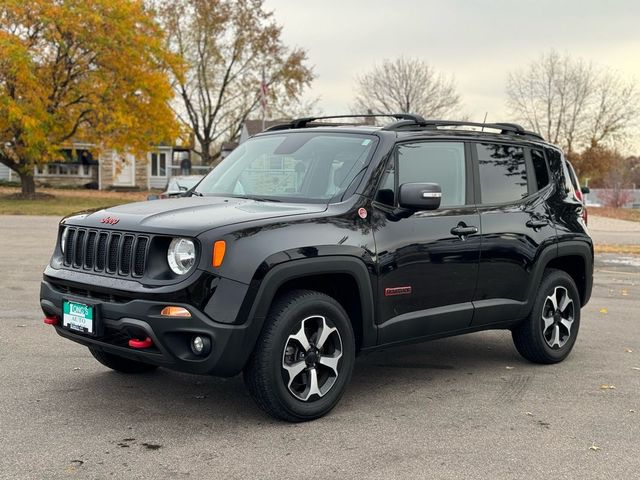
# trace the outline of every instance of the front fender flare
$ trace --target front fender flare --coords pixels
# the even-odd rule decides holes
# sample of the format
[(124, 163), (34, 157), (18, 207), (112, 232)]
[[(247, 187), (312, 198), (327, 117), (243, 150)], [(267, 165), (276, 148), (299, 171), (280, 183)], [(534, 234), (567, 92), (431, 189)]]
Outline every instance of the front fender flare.
[(262, 329), (266, 316), (278, 290), (285, 282), (313, 275), (332, 274), (346, 274), (351, 276), (355, 281), (359, 291), (362, 316), (362, 347), (370, 347), (375, 345), (377, 341), (377, 328), (375, 324), (374, 299), (371, 278), (370, 274), (364, 262), (356, 257), (336, 255), (295, 260), (282, 263), (271, 268), (259, 282), (259, 286), (254, 295), (249, 294), (241, 310), (241, 315), (246, 315), (247, 319), (256, 325), (252, 328), (251, 351)]

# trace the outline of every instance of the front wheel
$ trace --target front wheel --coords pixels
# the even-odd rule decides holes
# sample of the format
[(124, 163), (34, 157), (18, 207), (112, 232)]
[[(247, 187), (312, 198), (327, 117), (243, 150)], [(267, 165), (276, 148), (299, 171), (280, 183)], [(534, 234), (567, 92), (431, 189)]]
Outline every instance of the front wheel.
[(573, 279), (565, 271), (549, 269), (545, 273), (537, 292), (532, 311), (524, 322), (512, 331), (513, 340), (517, 350), (525, 358), (535, 363), (550, 364), (562, 361), (569, 355), (575, 343), (580, 325), (580, 316), (581, 300)]
[(339, 303), (331, 297), (319, 292), (307, 290), (295, 290), (279, 298), (272, 307), (260, 337), (244, 371), (245, 382), (252, 397), (263, 410), (275, 418), (293, 422), (312, 420), (323, 416), (335, 406), (341, 397), (352, 373), (355, 356), (355, 346), (353, 330), (347, 314)]

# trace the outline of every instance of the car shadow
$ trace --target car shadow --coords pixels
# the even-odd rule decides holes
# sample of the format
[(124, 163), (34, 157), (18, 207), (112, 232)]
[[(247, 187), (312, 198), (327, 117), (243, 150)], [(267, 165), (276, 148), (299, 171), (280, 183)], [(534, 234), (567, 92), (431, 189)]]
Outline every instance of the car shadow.
[[(225, 378), (190, 375), (162, 369), (148, 374), (127, 375), (100, 368), (100, 372), (84, 372), (57, 392), (61, 394), (67, 393), (73, 396), (73, 403), (68, 405), (68, 414), (85, 421), (93, 423), (113, 417), (126, 424), (134, 424), (146, 419), (163, 422), (165, 428), (181, 428), (187, 418), (189, 423), (225, 429), (244, 424), (278, 424), (260, 411), (247, 393), (241, 376)], [(491, 375), (497, 368), (504, 369), (506, 365), (529, 364), (520, 358), (513, 346), (508, 333), (482, 332), (482, 333), (444, 339), (413, 345), (392, 348), (358, 357), (352, 378), (342, 402), (350, 409), (367, 409), (378, 400), (393, 397), (397, 384), (414, 383), (420, 387), (468, 374)], [(367, 394), (366, 406), (357, 400)]]

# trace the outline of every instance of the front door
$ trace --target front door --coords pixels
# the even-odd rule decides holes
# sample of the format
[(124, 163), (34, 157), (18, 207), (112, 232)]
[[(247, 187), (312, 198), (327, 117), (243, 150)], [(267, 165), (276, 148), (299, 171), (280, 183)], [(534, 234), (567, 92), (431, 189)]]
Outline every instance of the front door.
[[(374, 202), (376, 209), (375, 214), (383, 217), (374, 233), (378, 262), (378, 305), (379, 343), (384, 344), (464, 329), (470, 325), (473, 314), (473, 297), (476, 286), (480, 248), (479, 215), (473, 201), (472, 167), (468, 144), (462, 142), (425, 141), (400, 144), (386, 169)], [(397, 194), (399, 185), (413, 182), (427, 182), (440, 184), (442, 191), (441, 207), (437, 210), (417, 212), (407, 218), (395, 218), (392, 210), (397, 207)]]
[(113, 175), (114, 177), (113, 186), (135, 186), (135, 156), (131, 154), (114, 153), (113, 168)]

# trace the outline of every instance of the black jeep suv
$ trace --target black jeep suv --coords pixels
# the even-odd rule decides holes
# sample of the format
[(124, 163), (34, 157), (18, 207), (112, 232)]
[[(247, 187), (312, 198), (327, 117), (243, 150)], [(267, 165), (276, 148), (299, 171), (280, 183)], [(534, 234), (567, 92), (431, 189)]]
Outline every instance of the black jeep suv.
[(158, 202), (142, 202), (71, 216), (61, 221), (57, 245), (41, 284), (41, 308), (59, 335), (87, 346), (98, 362), (123, 373), (147, 372), (160, 366), (191, 373), (232, 376), (242, 372), (251, 395), (268, 414), (292, 422), (322, 417), (336, 405), (349, 381), (357, 354), (382, 348), (487, 329), (511, 329), (516, 349), (529, 361), (546, 364), (562, 361), (570, 353), (578, 334), (581, 307), (588, 302), (592, 290), (593, 247), (584, 222), (586, 214), (562, 151), (515, 124), (482, 124), (426, 120), (416, 115), (396, 114), (394, 122), (382, 127), (328, 123), (326, 118), (305, 118), (277, 126), (243, 143), (184, 197)]

